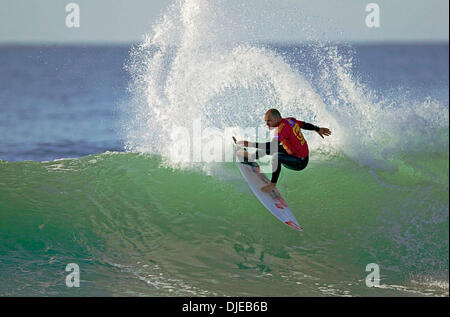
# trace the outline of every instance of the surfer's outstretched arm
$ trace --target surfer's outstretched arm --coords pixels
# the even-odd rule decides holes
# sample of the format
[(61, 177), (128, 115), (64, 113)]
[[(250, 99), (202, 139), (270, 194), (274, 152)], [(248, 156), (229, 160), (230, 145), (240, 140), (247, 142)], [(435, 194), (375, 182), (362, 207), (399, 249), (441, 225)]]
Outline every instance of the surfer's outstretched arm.
[(278, 147), (278, 142), (277, 138), (273, 138), (271, 142), (263, 142), (263, 143), (244, 141), (239, 141), (235, 144), (240, 145), (241, 145), (245, 147), (262, 149), (266, 150), (271, 148), (272, 145), (273, 149), (277, 149)]
[(315, 131), (323, 138), (325, 137), (323, 136), (327, 136), (331, 135), (331, 131), (327, 128), (318, 127), (312, 124), (306, 122), (302, 122), (302, 124), (301, 128), (307, 130), (311, 130)]

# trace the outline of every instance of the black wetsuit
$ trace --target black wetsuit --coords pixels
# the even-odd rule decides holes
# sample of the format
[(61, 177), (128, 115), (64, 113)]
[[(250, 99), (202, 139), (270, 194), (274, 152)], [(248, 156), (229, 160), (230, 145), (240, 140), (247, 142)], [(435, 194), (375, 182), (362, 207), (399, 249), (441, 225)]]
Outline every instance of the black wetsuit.
[[(266, 155), (277, 155), (276, 159), (273, 160), (273, 162), (277, 167), (273, 166), (273, 171), (271, 181), (273, 183), (277, 183), (281, 170), (281, 165), (282, 165), (289, 169), (298, 171), (304, 169), (307, 165), (309, 160), (309, 156), (299, 158), (295, 156), (289, 155), (282, 145), (277, 141), (278, 145), (271, 152), (270, 146), (271, 142), (261, 143), (256, 143), (256, 148), (258, 149), (256, 153), (256, 159)], [(309, 130), (319, 131), (320, 128), (311, 124), (304, 122), (302, 128), (302, 129)]]

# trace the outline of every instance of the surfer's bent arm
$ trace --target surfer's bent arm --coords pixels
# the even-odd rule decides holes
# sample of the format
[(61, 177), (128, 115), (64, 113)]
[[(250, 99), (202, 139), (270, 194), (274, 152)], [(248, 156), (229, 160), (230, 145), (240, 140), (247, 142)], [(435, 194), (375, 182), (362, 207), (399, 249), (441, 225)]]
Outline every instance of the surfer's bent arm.
[[(256, 143), (255, 142), (253, 147), (264, 150), (269, 149), (277, 149), (278, 147), (278, 140), (277, 138), (273, 138), (271, 142)], [(272, 151), (271, 151), (269, 152), (274, 152)]]
[(294, 155), (294, 154), (291, 149), (292, 149), (292, 147), (288, 141), (287, 140), (283, 140), (282, 143), (283, 148), (284, 148), (289, 155)]
[(245, 141), (241, 141), (237, 142), (238, 145), (242, 145), (246, 147), (261, 149), (270, 149), (270, 148), (272, 145), (275, 150), (278, 146), (278, 142), (277, 138), (275, 138), (270, 142), (262, 142), (264, 143)]

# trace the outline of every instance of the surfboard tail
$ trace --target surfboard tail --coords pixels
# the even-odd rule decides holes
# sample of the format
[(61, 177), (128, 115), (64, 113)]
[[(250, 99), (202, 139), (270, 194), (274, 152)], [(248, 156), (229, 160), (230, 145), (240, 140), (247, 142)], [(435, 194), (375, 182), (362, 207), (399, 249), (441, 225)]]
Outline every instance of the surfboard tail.
[(258, 164), (256, 162), (254, 167), (247, 164), (242, 164), (237, 162), (240, 171), (252, 191), (258, 200), (277, 218), (283, 223), (298, 231), (303, 231), (303, 228), (299, 225), (297, 220), (280, 194), (277, 190), (274, 190), (270, 193), (261, 192), (261, 186), (270, 182), (264, 173), (260, 173)]
[(303, 228), (299, 226), (299, 225), (292, 221), (287, 221), (284, 223), (291, 227), (297, 230), (302, 231), (303, 231)]

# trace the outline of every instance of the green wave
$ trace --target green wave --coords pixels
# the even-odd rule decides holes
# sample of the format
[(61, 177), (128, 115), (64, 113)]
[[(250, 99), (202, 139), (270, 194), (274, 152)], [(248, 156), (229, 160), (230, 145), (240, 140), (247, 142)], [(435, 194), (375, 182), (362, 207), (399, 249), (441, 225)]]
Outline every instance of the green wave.
[[(287, 228), (268, 212), (248, 190), (234, 163), (216, 164), (211, 177), (193, 169), (185, 170), (162, 167), (162, 157), (144, 154), (108, 152), (75, 159), (66, 159), (49, 162), (0, 162), (0, 259), (3, 264), (0, 293), (6, 295), (143, 295), (151, 296), (182, 295), (302, 296), (341, 295), (441, 294), (448, 291), (448, 152), (399, 157), (391, 162), (397, 167), (394, 172), (361, 167), (345, 156), (315, 157), (303, 172), (283, 170), (279, 183), (280, 190), (304, 229), (303, 234)], [(403, 285), (407, 289), (387, 287), (375, 290), (365, 287), (365, 266), (370, 263), (380, 264), (383, 285)], [(82, 273), (82, 286), (76, 291), (65, 286), (65, 265), (72, 262), (80, 265)], [(430, 283), (420, 287), (413, 283), (423, 278), (446, 285), (430, 292)]]

